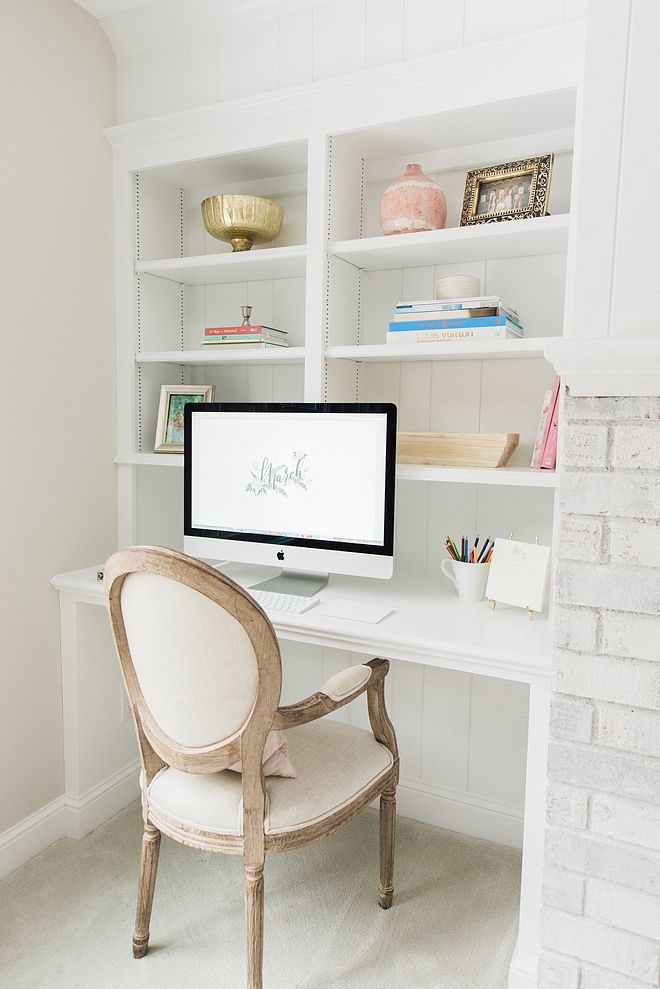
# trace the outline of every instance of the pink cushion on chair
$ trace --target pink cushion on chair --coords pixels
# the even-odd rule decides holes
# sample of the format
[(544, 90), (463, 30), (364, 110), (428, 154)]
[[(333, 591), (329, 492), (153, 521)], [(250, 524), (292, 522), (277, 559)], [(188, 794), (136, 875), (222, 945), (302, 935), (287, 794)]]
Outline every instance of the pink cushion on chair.
[[(288, 744), (283, 731), (270, 731), (265, 742), (262, 760), (262, 766), (265, 777), (274, 776), (292, 778), (297, 778), (297, 773), (290, 761), (288, 754)], [(240, 773), (242, 769), (242, 764), (240, 760), (228, 768), (232, 771)]]

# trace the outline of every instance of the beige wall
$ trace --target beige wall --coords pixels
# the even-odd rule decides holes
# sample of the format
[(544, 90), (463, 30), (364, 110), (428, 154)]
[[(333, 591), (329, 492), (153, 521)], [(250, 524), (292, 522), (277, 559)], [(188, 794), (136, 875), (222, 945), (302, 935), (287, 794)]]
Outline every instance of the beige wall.
[(62, 720), (57, 593), (48, 585), (52, 574), (103, 559), (116, 543), (114, 453), (115, 384), (111, 153), (100, 129), (115, 122), (115, 60), (105, 36), (95, 20), (70, 0), (0, 0), (0, 121), (4, 132), (0, 168), (2, 199), (0, 235), (0, 318), (2, 325), (2, 460), (0, 494), (2, 565), (0, 577), (0, 833), (63, 792)]

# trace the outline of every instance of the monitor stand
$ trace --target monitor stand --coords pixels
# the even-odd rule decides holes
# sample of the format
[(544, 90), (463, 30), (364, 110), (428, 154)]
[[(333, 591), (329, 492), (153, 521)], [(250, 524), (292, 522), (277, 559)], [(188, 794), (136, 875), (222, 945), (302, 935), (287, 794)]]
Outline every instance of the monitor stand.
[(278, 575), (253, 585), (248, 589), (258, 589), (293, 595), (310, 597), (327, 585), (329, 578), (329, 573), (289, 570), (283, 569)]

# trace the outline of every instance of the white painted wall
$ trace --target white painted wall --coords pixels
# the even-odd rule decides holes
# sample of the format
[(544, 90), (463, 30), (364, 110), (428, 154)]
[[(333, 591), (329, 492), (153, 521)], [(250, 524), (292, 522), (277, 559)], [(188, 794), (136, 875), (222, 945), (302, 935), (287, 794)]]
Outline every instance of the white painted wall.
[(3, 195), (0, 258), (4, 361), (3, 388), (3, 474), (0, 490), (3, 565), (0, 574), (0, 624), (2, 628), (0, 719), (0, 833), (63, 792), (62, 721), (57, 593), (48, 585), (52, 574), (79, 566), (81, 561), (103, 559), (116, 543), (115, 479), (113, 473), (115, 393), (111, 152), (100, 130), (115, 119), (115, 57), (96, 21), (70, 0), (2, 0), (0, 42), (0, 118), (3, 122), (4, 152), (0, 159)]
[(118, 56), (118, 118), (121, 123), (309, 82), (331, 76), (535, 30), (586, 16), (587, 0), (548, 0), (531, 3), (527, 0), (381, 0), (322, 0), (279, 4), (280, 8), (296, 8), (279, 15), (247, 19), (228, 16), (227, 5), (213, 0), (156, 0), (148, 5), (103, 18), (101, 22)]

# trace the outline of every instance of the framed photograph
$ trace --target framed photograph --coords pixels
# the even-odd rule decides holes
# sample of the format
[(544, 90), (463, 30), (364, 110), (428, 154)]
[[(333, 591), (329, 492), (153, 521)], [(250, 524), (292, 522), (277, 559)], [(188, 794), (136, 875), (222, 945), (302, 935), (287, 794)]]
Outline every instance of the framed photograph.
[(154, 451), (166, 453), (182, 453), (184, 448), (184, 406), (189, 403), (213, 402), (214, 387), (206, 385), (161, 385)]
[(553, 154), (547, 155), (471, 170), (467, 175), (460, 226), (544, 216), (547, 210), (553, 162)]

